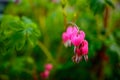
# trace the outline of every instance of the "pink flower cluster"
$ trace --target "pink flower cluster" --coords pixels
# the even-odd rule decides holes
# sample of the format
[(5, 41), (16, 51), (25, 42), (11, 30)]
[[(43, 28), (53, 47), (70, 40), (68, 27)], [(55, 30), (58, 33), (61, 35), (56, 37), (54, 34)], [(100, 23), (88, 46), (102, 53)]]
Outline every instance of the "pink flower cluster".
[(45, 64), (44, 69), (45, 67), (44, 73), (43, 71), (40, 75), (43, 80), (47, 79), (49, 76), (51, 69), (52, 71), (53, 65), (51, 64)]
[(85, 35), (84, 31), (78, 29), (78, 27), (74, 26), (69, 26), (66, 31), (67, 32), (63, 32), (62, 36), (63, 42), (65, 46), (66, 47), (70, 47), (72, 44), (74, 47), (74, 53), (75, 53), (73, 57), (72, 58), (74, 62), (79, 63), (82, 59), (82, 57), (83, 55), (86, 61), (88, 60), (88, 54), (87, 56), (88, 52), (88, 43), (85, 39)]

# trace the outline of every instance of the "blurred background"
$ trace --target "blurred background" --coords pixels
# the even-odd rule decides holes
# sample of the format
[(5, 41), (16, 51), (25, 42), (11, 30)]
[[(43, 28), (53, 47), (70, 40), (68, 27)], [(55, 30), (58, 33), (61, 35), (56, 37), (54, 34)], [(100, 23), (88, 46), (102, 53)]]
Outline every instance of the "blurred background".
[[(0, 80), (120, 80), (120, 0), (0, 0)], [(64, 47), (61, 37), (67, 26), (67, 22), (72, 22), (76, 24), (82, 30), (86, 33), (86, 39), (89, 44), (89, 51), (88, 56), (89, 58), (87, 62), (83, 60), (77, 64), (72, 61), (72, 57), (74, 53), (74, 46), (68, 48)], [(45, 64), (51, 64), (52, 68), (50, 72), (45, 72)]]

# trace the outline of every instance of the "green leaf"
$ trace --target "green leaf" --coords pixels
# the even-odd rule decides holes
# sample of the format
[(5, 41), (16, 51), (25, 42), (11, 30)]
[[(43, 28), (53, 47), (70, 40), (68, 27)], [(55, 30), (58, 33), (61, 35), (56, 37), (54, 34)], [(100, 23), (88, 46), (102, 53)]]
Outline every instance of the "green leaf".
[(68, 0), (69, 4), (71, 5), (75, 5), (77, 0)]
[(93, 12), (95, 14), (99, 14), (103, 13), (105, 6), (105, 1), (103, 0), (90, 0), (90, 8)]
[(22, 40), (16, 43), (16, 49), (19, 51), (23, 49), (21, 48), (23, 48), (25, 44), (25, 40)]
[(27, 24), (31, 24), (32, 22), (30, 19), (24, 16), (20, 19), (25, 23)]
[[(1, 22), (0, 31), (0, 35), (2, 36), (0, 40), (1, 43), (4, 43), (5, 41), (5, 48), (7, 49), (16, 48), (17, 52), (18, 51), (22, 50), (25, 45), (28, 46), (32, 45), (32, 46), (36, 45), (36, 43), (40, 35), (40, 32), (36, 24), (32, 22), (32, 20), (26, 17), (22, 17), (21, 19), (17, 16), (8, 15), (4, 15), (1, 20), (2, 20)], [(25, 44), (26, 42), (27, 40), (28, 42), (28, 44)], [(3, 52), (3, 50), (0, 51), (1, 52)], [(12, 44), (12, 48), (11, 46)]]
[(113, 8), (115, 8), (115, 7), (111, 0), (105, 0), (107, 4)]

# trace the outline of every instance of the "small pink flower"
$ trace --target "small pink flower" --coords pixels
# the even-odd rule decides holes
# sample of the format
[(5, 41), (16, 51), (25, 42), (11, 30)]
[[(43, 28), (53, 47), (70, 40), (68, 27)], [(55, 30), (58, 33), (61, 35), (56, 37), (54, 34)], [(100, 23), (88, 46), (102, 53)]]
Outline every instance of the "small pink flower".
[(81, 49), (80, 48), (76, 48), (75, 50), (75, 54), (77, 54), (79, 56), (83, 55), (82, 54)]
[(77, 47), (74, 47), (74, 50), (75, 54), (72, 59), (74, 60), (72, 61), (77, 63), (81, 61), (82, 59), (82, 57), (83, 55), (86, 62), (88, 59), (88, 54), (87, 56), (88, 52), (88, 42), (85, 40), (83, 40), (81, 44)]
[(77, 34), (78, 33), (78, 29), (75, 27), (70, 26), (66, 29), (68, 30), (62, 34), (62, 37), (64, 44), (66, 47), (71, 46), (71, 38), (72, 36)]
[(50, 71), (53, 67), (53, 65), (51, 64), (46, 64), (45, 66), (45, 70), (46, 70)]
[(71, 46), (71, 39), (70, 41), (69, 36), (65, 31), (62, 35), (62, 37), (65, 47)]
[(74, 35), (71, 40), (72, 44), (75, 46), (79, 46), (81, 44), (84, 39), (84, 35), (80, 34), (76, 34), (78, 35)]
[(40, 74), (41, 78), (43, 79), (47, 79), (49, 76), (49, 72), (50, 71), (46, 70)]
[(74, 47), (74, 53), (75, 53), (73, 57), (72, 56), (73, 62), (79, 63), (82, 59), (83, 55), (84, 57), (84, 58), (87, 62), (88, 58), (88, 54), (87, 56), (88, 52), (88, 43), (85, 39), (84, 41), (85, 35), (84, 31), (78, 29), (78, 27), (74, 26), (69, 26), (66, 31), (66, 32), (63, 33), (62, 36), (63, 41), (65, 46), (67, 47), (73, 45)]
[(88, 43), (85, 39), (82, 43), (82, 48), (81, 46), (82, 53), (86, 62), (88, 59)]
[(85, 38), (85, 34), (84, 31), (80, 30), (80, 32), (79, 32), (83, 37), (84, 38)]
[(88, 43), (85, 39), (82, 43), (82, 47), (81, 48), (83, 55), (87, 55), (88, 53)]
[(65, 31), (62, 35), (63, 42), (65, 42), (69, 40), (69, 36)]
[(72, 36), (77, 34), (79, 30), (77, 29), (79, 28), (75, 27), (70, 26), (66, 29), (68, 30), (66, 31), (69, 37), (70, 40)]

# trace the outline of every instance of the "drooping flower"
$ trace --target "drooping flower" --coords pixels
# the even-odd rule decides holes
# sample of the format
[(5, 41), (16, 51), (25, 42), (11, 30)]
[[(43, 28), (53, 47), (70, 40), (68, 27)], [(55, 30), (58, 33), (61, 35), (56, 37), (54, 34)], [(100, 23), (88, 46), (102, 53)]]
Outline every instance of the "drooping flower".
[(66, 31), (66, 33), (65, 31), (62, 35), (63, 42), (66, 48), (67, 47), (69, 46), (70, 48), (71, 44), (71, 38), (78, 33), (78, 31), (77, 27), (75, 27), (69, 26)]
[(88, 42), (85, 40), (83, 41), (82, 42), (79, 46), (80, 47), (75, 47), (74, 50), (75, 56), (74, 54), (73, 61), (77, 63), (82, 60), (82, 57), (83, 55), (86, 62), (88, 59), (88, 54), (87, 56), (88, 52)]
[(40, 73), (41, 78), (44, 80), (45, 80), (49, 77), (50, 73), (51, 69), (52, 71), (53, 65), (49, 63), (47, 64), (45, 64), (44, 68), (46, 69), (44, 71)]
[(80, 30), (79, 32), (83, 37), (84, 38), (85, 38), (85, 34), (84, 31)]
[(79, 30), (78, 29), (77, 27), (73, 26), (74, 27), (70, 26), (66, 29), (68, 30), (66, 31), (69, 37), (69, 39), (73, 38), (71, 37), (77, 34)]
[(49, 70), (48, 71), (52, 70), (53, 66), (52, 64), (46, 64), (45, 66), (45, 70)]
[(87, 55), (88, 53), (88, 43), (85, 39), (82, 43), (81, 50), (83, 54), (83, 55)]
[(84, 39), (84, 35), (80, 34), (75, 34), (77, 35), (74, 35), (71, 39), (72, 44), (75, 46), (79, 46), (82, 42)]
[(40, 74), (41, 78), (43, 79), (47, 79), (49, 77), (49, 73), (51, 73), (47, 70), (46, 70)]
[(71, 40), (70, 42), (69, 36), (65, 31), (62, 35), (63, 42), (65, 46), (66, 47), (71, 46)]
[(83, 56), (86, 62), (88, 59), (88, 43), (85, 39), (85, 35), (84, 31), (78, 29), (78, 27), (74, 26), (69, 26), (66, 31), (66, 32), (63, 33), (62, 36), (63, 41), (65, 46), (67, 47), (73, 45), (74, 47), (74, 56), (72, 58), (73, 62), (79, 63), (82, 59)]

